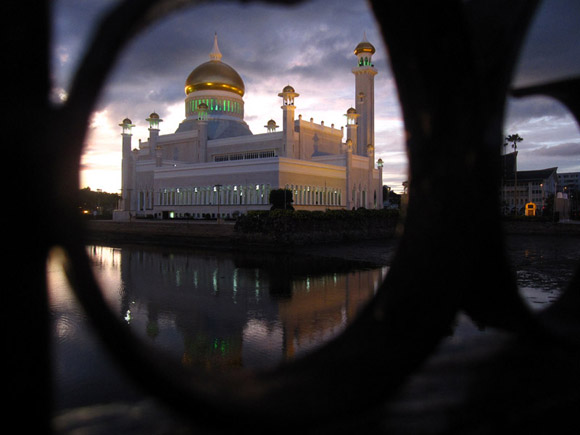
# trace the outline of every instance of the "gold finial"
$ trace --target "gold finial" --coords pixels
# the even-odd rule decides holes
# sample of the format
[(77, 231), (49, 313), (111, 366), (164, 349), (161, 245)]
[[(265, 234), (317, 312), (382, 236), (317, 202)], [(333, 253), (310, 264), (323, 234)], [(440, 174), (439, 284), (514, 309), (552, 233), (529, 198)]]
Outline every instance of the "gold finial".
[(217, 41), (217, 31), (214, 35), (214, 40), (213, 49), (209, 56), (211, 60), (221, 61), (222, 55), (219, 49)]

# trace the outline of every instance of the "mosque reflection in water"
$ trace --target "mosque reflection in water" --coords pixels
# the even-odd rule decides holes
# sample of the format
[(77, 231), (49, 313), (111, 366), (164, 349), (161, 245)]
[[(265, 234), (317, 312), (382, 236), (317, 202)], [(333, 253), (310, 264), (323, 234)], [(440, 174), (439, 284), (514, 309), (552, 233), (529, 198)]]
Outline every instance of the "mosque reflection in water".
[(233, 254), (150, 250), (143, 248), (128, 248), (118, 249), (95, 246), (89, 248), (99, 277), (108, 281), (104, 283), (105, 292), (114, 309), (129, 323), (136, 335), (153, 342), (163, 351), (179, 359), (184, 365), (211, 369), (254, 368), (269, 366), (300, 355), (318, 346), (343, 330), (354, 317), (365, 302), (372, 298), (386, 273), (386, 268), (365, 268), (335, 259), (315, 259), (289, 255), (251, 255), (247, 253)]

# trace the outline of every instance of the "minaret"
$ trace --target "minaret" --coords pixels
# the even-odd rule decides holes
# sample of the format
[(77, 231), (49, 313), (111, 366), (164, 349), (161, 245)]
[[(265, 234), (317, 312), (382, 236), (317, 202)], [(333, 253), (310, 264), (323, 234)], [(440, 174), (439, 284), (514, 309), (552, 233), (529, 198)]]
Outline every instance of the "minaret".
[(358, 135), (357, 132), (358, 127), (357, 123), (357, 119), (359, 116), (355, 109), (351, 107), (347, 111), (345, 115), (347, 119), (347, 134), (346, 139), (351, 141), (351, 146), (352, 150), (356, 155)]
[(276, 131), (276, 128), (278, 128), (278, 124), (277, 126), (275, 120), (271, 119), (270, 119), (264, 127), (266, 128), (268, 133), (272, 133)]
[(346, 145), (346, 161), (345, 165), (346, 169), (346, 196), (345, 194), (346, 200), (346, 209), (349, 210), (354, 206), (353, 202), (354, 198), (352, 198), (352, 173), (351, 175), (352, 169), (352, 151), (353, 153), (352, 140), (347, 138)]
[(373, 182), (374, 162), (374, 147), (371, 143), (367, 146), (368, 166), (368, 194), (366, 200), (367, 204), (363, 205), (369, 209), (375, 208), (374, 200), (374, 196), (376, 191), (376, 186)]
[(159, 123), (163, 121), (157, 113), (153, 112), (146, 120), (149, 124), (149, 137), (150, 157), (154, 159), (155, 157), (156, 149), (158, 141), (159, 133)]
[(371, 144), (374, 148), (374, 76), (378, 73), (372, 63), (372, 56), (375, 52), (374, 46), (366, 40), (366, 32), (362, 41), (358, 44), (354, 51), (358, 61), (357, 66), (351, 70), (355, 76), (355, 96), (356, 100), (355, 109), (359, 116), (358, 123), (358, 130), (357, 147), (354, 152), (359, 155), (367, 155), (367, 146)]
[(294, 157), (294, 116), (295, 112), (294, 99), (300, 95), (294, 91), (293, 87), (288, 84), (278, 96), (282, 97), (283, 101), (283, 105), (281, 107), (283, 111), (283, 147), (282, 154), (286, 157)]
[(121, 211), (131, 211), (132, 195), (134, 187), (134, 160), (131, 149), (131, 144), (132, 134), (131, 130), (134, 126), (129, 118), (125, 118), (120, 125), (122, 128), (122, 200)]

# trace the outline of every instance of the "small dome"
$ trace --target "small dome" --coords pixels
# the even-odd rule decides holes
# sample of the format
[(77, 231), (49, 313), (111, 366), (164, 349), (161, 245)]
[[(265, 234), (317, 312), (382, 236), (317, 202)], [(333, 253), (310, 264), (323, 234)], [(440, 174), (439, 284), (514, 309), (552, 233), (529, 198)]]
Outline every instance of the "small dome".
[(275, 121), (274, 119), (270, 119), (264, 127), (266, 127), (270, 132), (274, 132), (278, 126)]
[(375, 47), (369, 42), (365, 40), (365, 41), (360, 42), (357, 46), (354, 51), (354, 54), (357, 55), (360, 53), (367, 53), (374, 54), (375, 52)]
[(129, 118), (125, 118), (122, 122), (122, 124), (132, 124), (132, 122)]
[(151, 119), (158, 119), (159, 117), (160, 116), (156, 113), (154, 112), (150, 114), (149, 117)]
[(295, 92), (295, 90), (292, 86), (288, 85), (283, 88), (282, 92), (278, 94), (278, 96), (283, 98), (286, 102), (286, 100), (293, 102), (290, 104), (294, 104), (293, 103), (294, 98), (299, 96), (299, 94)]
[(347, 114), (355, 114), (357, 113), (355, 108), (351, 107), (347, 110)]

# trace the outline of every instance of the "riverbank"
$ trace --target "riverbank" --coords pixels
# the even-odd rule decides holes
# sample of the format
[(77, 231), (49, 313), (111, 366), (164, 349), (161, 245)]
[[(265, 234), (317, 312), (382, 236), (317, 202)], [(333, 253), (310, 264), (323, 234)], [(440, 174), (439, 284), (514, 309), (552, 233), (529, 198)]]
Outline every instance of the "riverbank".
[(239, 232), (234, 229), (235, 223), (230, 221), (218, 223), (214, 221), (141, 221), (123, 222), (94, 220), (86, 222), (86, 233), (85, 238), (87, 243), (130, 243), (209, 247), (239, 247), (250, 246), (254, 248), (263, 247), (275, 247), (304, 246), (315, 243), (327, 243), (346, 242), (375, 239), (389, 239), (394, 237), (396, 233), (396, 227), (373, 232), (372, 237), (353, 230), (339, 233), (321, 232), (289, 233), (277, 236), (258, 233)]
[(503, 228), (506, 235), (566, 235), (580, 237), (580, 221), (569, 220), (557, 222), (548, 222), (534, 221), (519, 220), (515, 221), (507, 221), (503, 222)]
[(142, 221), (120, 222), (105, 220), (86, 221), (86, 240), (90, 243), (128, 243), (177, 244), (181, 245), (188, 244), (223, 244), (230, 245), (235, 237), (234, 224), (230, 222), (217, 224), (213, 221)]
[[(236, 232), (234, 228), (234, 222), (226, 221), (218, 224), (214, 221), (144, 221), (120, 222), (105, 220), (86, 221), (86, 237), (88, 242), (113, 243), (153, 243), (207, 246), (231, 246), (247, 244), (254, 246), (262, 244), (281, 244), (280, 239), (276, 239), (259, 234), (247, 234)], [(548, 222), (507, 221), (502, 224), (506, 235), (563, 235), (580, 237), (580, 222), (574, 221), (556, 223)], [(307, 245), (310, 237), (312, 241), (322, 243), (326, 241), (331, 242), (349, 241), (365, 239), (371, 240), (370, 237), (356, 237), (356, 232), (348, 234), (341, 234), (332, 236), (319, 234), (293, 234), (286, 238), (286, 242), (303, 245)], [(398, 229), (393, 227), (391, 230), (374, 233), (371, 239), (390, 239), (397, 236)]]
[(396, 244), (395, 231), (384, 232), (372, 238), (362, 236), (358, 239), (353, 231), (348, 237), (338, 236), (330, 238), (326, 235), (320, 234), (301, 235), (283, 242), (260, 234), (242, 234), (235, 231), (233, 222), (225, 222), (218, 224), (214, 221), (143, 221), (125, 222), (103, 221), (88, 221), (86, 226), (85, 243), (110, 246), (131, 245), (140, 245), (181, 248), (238, 251), (259, 251), (277, 253), (292, 251), (307, 255), (338, 258), (376, 265), (383, 265), (389, 262), (394, 252)]
[[(326, 257), (332, 257), (377, 264), (388, 264), (397, 247), (397, 230), (375, 234), (372, 238), (364, 237), (356, 238), (354, 232), (347, 237), (337, 236), (330, 238), (320, 234), (296, 235), (294, 244), (290, 238), (284, 242), (259, 234), (241, 234), (235, 231), (233, 222), (225, 222), (218, 224), (214, 221), (141, 221), (125, 222), (103, 221), (87, 221), (85, 243), (90, 244), (98, 244), (111, 246), (131, 244), (154, 246), (239, 251), (286, 252), (290, 250), (303, 254)], [(521, 222), (504, 222), (504, 228), (506, 236), (549, 236), (559, 238), (580, 238), (580, 223)]]

